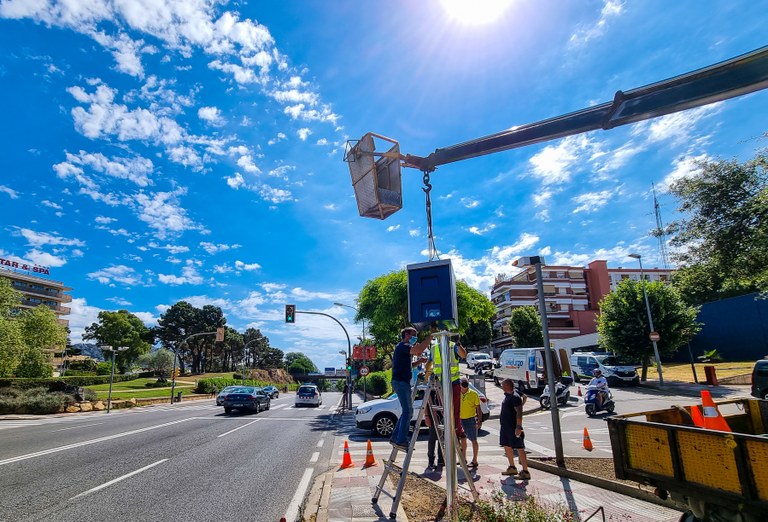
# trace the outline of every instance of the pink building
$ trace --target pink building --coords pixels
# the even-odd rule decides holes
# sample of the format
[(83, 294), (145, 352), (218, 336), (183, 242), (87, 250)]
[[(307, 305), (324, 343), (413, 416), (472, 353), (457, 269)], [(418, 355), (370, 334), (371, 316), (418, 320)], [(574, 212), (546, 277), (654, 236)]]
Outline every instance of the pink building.
[[(640, 268), (608, 268), (605, 260), (594, 260), (587, 267), (561, 266), (542, 266), (544, 293), (548, 319), (548, 328), (550, 339), (562, 339), (596, 332), (596, 318), (599, 311), (598, 302), (612, 290), (619, 281), (630, 278), (640, 280)], [(538, 308), (538, 295), (535, 268), (530, 265), (511, 278), (499, 275), (491, 291), (491, 298), (496, 307), (497, 311), (494, 321), (494, 337), (492, 344), (495, 352), (514, 346), (507, 323), (513, 309), (523, 306), (534, 306)], [(645, 280), (654, 281), (669, 281), (674, 269), (644, 269)]]

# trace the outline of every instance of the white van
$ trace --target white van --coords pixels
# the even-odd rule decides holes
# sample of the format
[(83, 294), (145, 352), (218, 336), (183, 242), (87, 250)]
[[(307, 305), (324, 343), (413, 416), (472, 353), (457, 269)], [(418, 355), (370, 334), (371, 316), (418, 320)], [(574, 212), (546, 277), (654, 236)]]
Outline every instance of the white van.
[(589, 352), (574, 352), (571, 358), (571, 366), (574, 370), (574, 376), (577, 381), (584, 380), (588, 381), (592, 378), (594, 369), (600, 369), (603, 375), (611, 386), (621, 384), (636, 385), (640, 382), (635, 366), (620, 364), (615, 356), (609, 353)]
[[(537, 348), (517, 348), (504, 350), (501, 354), (493, 374), (494, 381), (498, 386), (505, 378), (510, 378), (525, 389), (539, 391), (548, 383), (545, 368), (544, 347)], [(554, 359), (553, 363), (554, 367), (555, 379), (564, 383), (563, 378), (568, 381), (567, 385), (572, 382), (572, 374), (566, 349), (553, 350)]]
[(481, 361), (486, 362), (492, 362), (492, 359), (488, 353), (482, 352), (477, 351), (468, 353), (466, 359), (467, 367), (470, 369), (474, 369), (476, 364)]

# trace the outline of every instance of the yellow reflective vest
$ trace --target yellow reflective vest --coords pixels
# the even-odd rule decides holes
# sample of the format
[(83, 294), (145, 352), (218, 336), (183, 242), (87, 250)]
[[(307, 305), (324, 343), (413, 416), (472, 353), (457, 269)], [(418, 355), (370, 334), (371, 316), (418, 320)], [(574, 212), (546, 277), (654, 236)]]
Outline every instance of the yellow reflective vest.
[[(433, 368), (434, 374), (439, 378), (442, 373), (442, 366), (440, 348), (438, 343), (434, 343), (431, 348), (432, 352)], [(458, 355), (456, 353), (451, 368), (451, 381), (454, 382), (461, 378), (458, 359)], [(450, 349), (456, 351), (456, 346), (454, 342), (449, 342)]]

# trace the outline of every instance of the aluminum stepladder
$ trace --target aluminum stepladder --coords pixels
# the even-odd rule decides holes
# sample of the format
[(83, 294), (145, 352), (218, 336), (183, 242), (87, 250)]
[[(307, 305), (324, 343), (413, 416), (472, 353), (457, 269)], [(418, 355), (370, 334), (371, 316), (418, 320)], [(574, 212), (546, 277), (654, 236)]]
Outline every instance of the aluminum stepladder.
[[(420, 426), (426, 414), (430, 414), (430, 421), (437, 431), (440, 451), (445, 459), (444, 436), (444, 426), (441, 421), (439, 413), (444, 411), (440, 385), (434, 374), (430, 373), (427, 378), (427, 387), (423, 388), (423, 381), (418, 380), (412, 391), (411, 400), (413, 404), (420, 389), (425, 390), (414, 428), (415, 432), (412, 436), (401, 467), (395, 466), (395, 460), (401, 450), (393, 445), (389, 458), (384, 461), (384, 470), (375, 491), (375, 495), (372, 499), (373, 504), (377, 503), (380, 495), (384, 490), (384, 485), (390, 473), (399, 474), (400, 479), (394, 496), (390, 514), (390, 519), (396, 519), (397, 509), (401, 499)], [(470, 472), (454, 432), (454, 445), (457, 457), (466, 478), (467, 483), (475, 501), (479, 501), (479, 494), (474, 484), (473, 476)], [(429, 400), (429, 408), (425, 407)], [(453, 415), (453, 411), (447, 414)]]

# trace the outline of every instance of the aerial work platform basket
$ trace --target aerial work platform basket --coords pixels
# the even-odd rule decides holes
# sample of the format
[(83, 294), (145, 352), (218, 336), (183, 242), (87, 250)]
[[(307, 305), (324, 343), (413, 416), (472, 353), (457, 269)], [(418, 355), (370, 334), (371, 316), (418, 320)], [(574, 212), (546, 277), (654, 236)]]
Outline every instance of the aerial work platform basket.
[[(367, 133), (358, 141), (348, 140), (344, 159), (348, 164), (360, 216), (381, 219), (385, 219), (402, 208), (401, 158), (399, 142), (374, 133)], [(377, 140), (390, 148), (384, 152), (376, 152)]]

